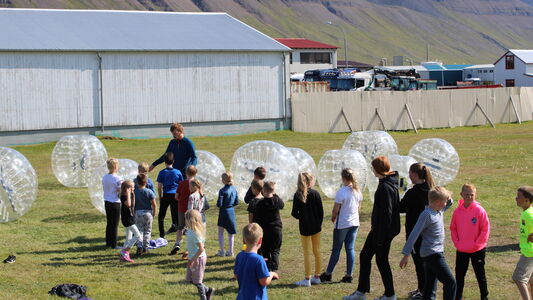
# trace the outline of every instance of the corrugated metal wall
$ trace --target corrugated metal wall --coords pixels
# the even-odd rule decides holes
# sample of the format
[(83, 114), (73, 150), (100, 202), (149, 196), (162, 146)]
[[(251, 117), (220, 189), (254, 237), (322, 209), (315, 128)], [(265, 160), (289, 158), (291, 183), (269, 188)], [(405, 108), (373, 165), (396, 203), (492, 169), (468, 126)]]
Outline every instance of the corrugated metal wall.
[[(228, 52), (180, 53), (176, 52), (148, 53), (115, 52), (102, 54), (103, 118), (104, 126), (144, 125), (177, 122), (200, 122), (283, 118), (284, 113), (283, 56), (280, 52)], [(100, 126), (100, 110), (98, 58), (96, 53), (0, 53), (0, 110), (3, 116), (0, 120), (0, 131), (12, 131), (44, 129), (92, 127)]]

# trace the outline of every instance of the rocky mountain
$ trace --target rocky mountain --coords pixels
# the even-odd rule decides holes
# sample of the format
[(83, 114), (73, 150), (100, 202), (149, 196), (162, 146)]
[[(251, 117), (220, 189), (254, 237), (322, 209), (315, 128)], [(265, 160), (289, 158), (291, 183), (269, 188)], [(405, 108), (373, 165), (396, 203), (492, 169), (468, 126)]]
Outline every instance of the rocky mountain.
[[(533, 0), (136, 0), (135, 0), (0, 0), (0, 7), (88, 9), (151, 10), (205, 12), (226, 12), (257, 29), (272, 37), (301, 37), (341, 46), (343, 45), (343, 35), (339, 26), (343, 28), (346, 34), (348, 59), (375, 64), (383, 57), (392, 62), (392, 56), (401, 55), (414, 61), (439, 60), (445, 63), (492, 63), (508, 49), (533, 49)], [(343, 59), (343, 52), (340, 48), (339, 59)], [(327, 25), (330, 21), (337, 26)], [(426, 52), (429, 47), (429, 58)]]

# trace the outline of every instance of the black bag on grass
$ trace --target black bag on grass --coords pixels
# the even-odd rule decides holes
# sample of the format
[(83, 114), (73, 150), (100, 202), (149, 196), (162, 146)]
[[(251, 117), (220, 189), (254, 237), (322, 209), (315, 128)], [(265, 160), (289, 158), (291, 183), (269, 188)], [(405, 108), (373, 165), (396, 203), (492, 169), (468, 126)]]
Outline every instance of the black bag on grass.
[(70, 298), (74, 299), (87, 298), (86, 293), (86, 289), (88, 289), (84, 286), (79, 285), (75, 284), (59, 284), (52, 288), (48, 293), (52, 295), (56, 295), (57, 296)]

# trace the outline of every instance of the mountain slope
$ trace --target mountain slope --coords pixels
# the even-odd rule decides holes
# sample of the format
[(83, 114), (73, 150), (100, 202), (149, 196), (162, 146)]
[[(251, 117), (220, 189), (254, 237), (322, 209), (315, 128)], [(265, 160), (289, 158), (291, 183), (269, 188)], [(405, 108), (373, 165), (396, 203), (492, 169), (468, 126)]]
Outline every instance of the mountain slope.
[[(446, 63), (492, 63), (508, 48), (533, 48), (533, 0), (333, 0), (329, 1), (319, 0), (124, 0), (120, 1), (102, 0), (2, 0), (0, 6), (6, 7), (19, 7), (83, 9), (103, 9), (226, 12), (242, 21), (272, 37), (301, 37), (341, 46), (343, 45), (342, 33), (338, 27), (325, 24), (330, 21), (343, 27), (346, 33), (348, 53), (348, 59), (377, 64), (380, 58), (385, 57), (390, 61), (393, 55), (402, 55), (418, 62), (426, 60), (426, 45), (430, 47), (429, 60), (442, 60)], [(343, 59), (342, 48), (339, 52), (339, 59)]]

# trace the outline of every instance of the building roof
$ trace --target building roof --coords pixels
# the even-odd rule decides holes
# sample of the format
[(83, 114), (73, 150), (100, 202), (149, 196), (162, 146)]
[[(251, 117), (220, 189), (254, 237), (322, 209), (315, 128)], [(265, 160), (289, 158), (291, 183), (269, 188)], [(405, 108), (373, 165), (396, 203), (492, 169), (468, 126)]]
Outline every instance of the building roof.
[(510, 52), (512, 53), (521, 60), (525, 63), (528, 64), (533, 63), (533, 50), (526, 50), (514, 49), (510, 49), (505, 53), (497, 60), (496, 60), (494, 64), (496, 64), (506, 55)]
[(478, 65), (474, 65), (464, 68), (465, 69), (473, 69), (490, 68), (494, 68), (494, 65), (492, 64), (480, 64)]
[(0, 35), (0, 50), (25, 51), (152, 51), (290, 51), (290, 49), (264, 34), (225, 13), (186, 13), (164, 12), (88, 10), (8, 9), (0, 9), (0, 27), (3, 31)]
[(276, 41), (292, 49), (338, 49), (339, 47), (315, 41), (302, 38), (277, 38)]

